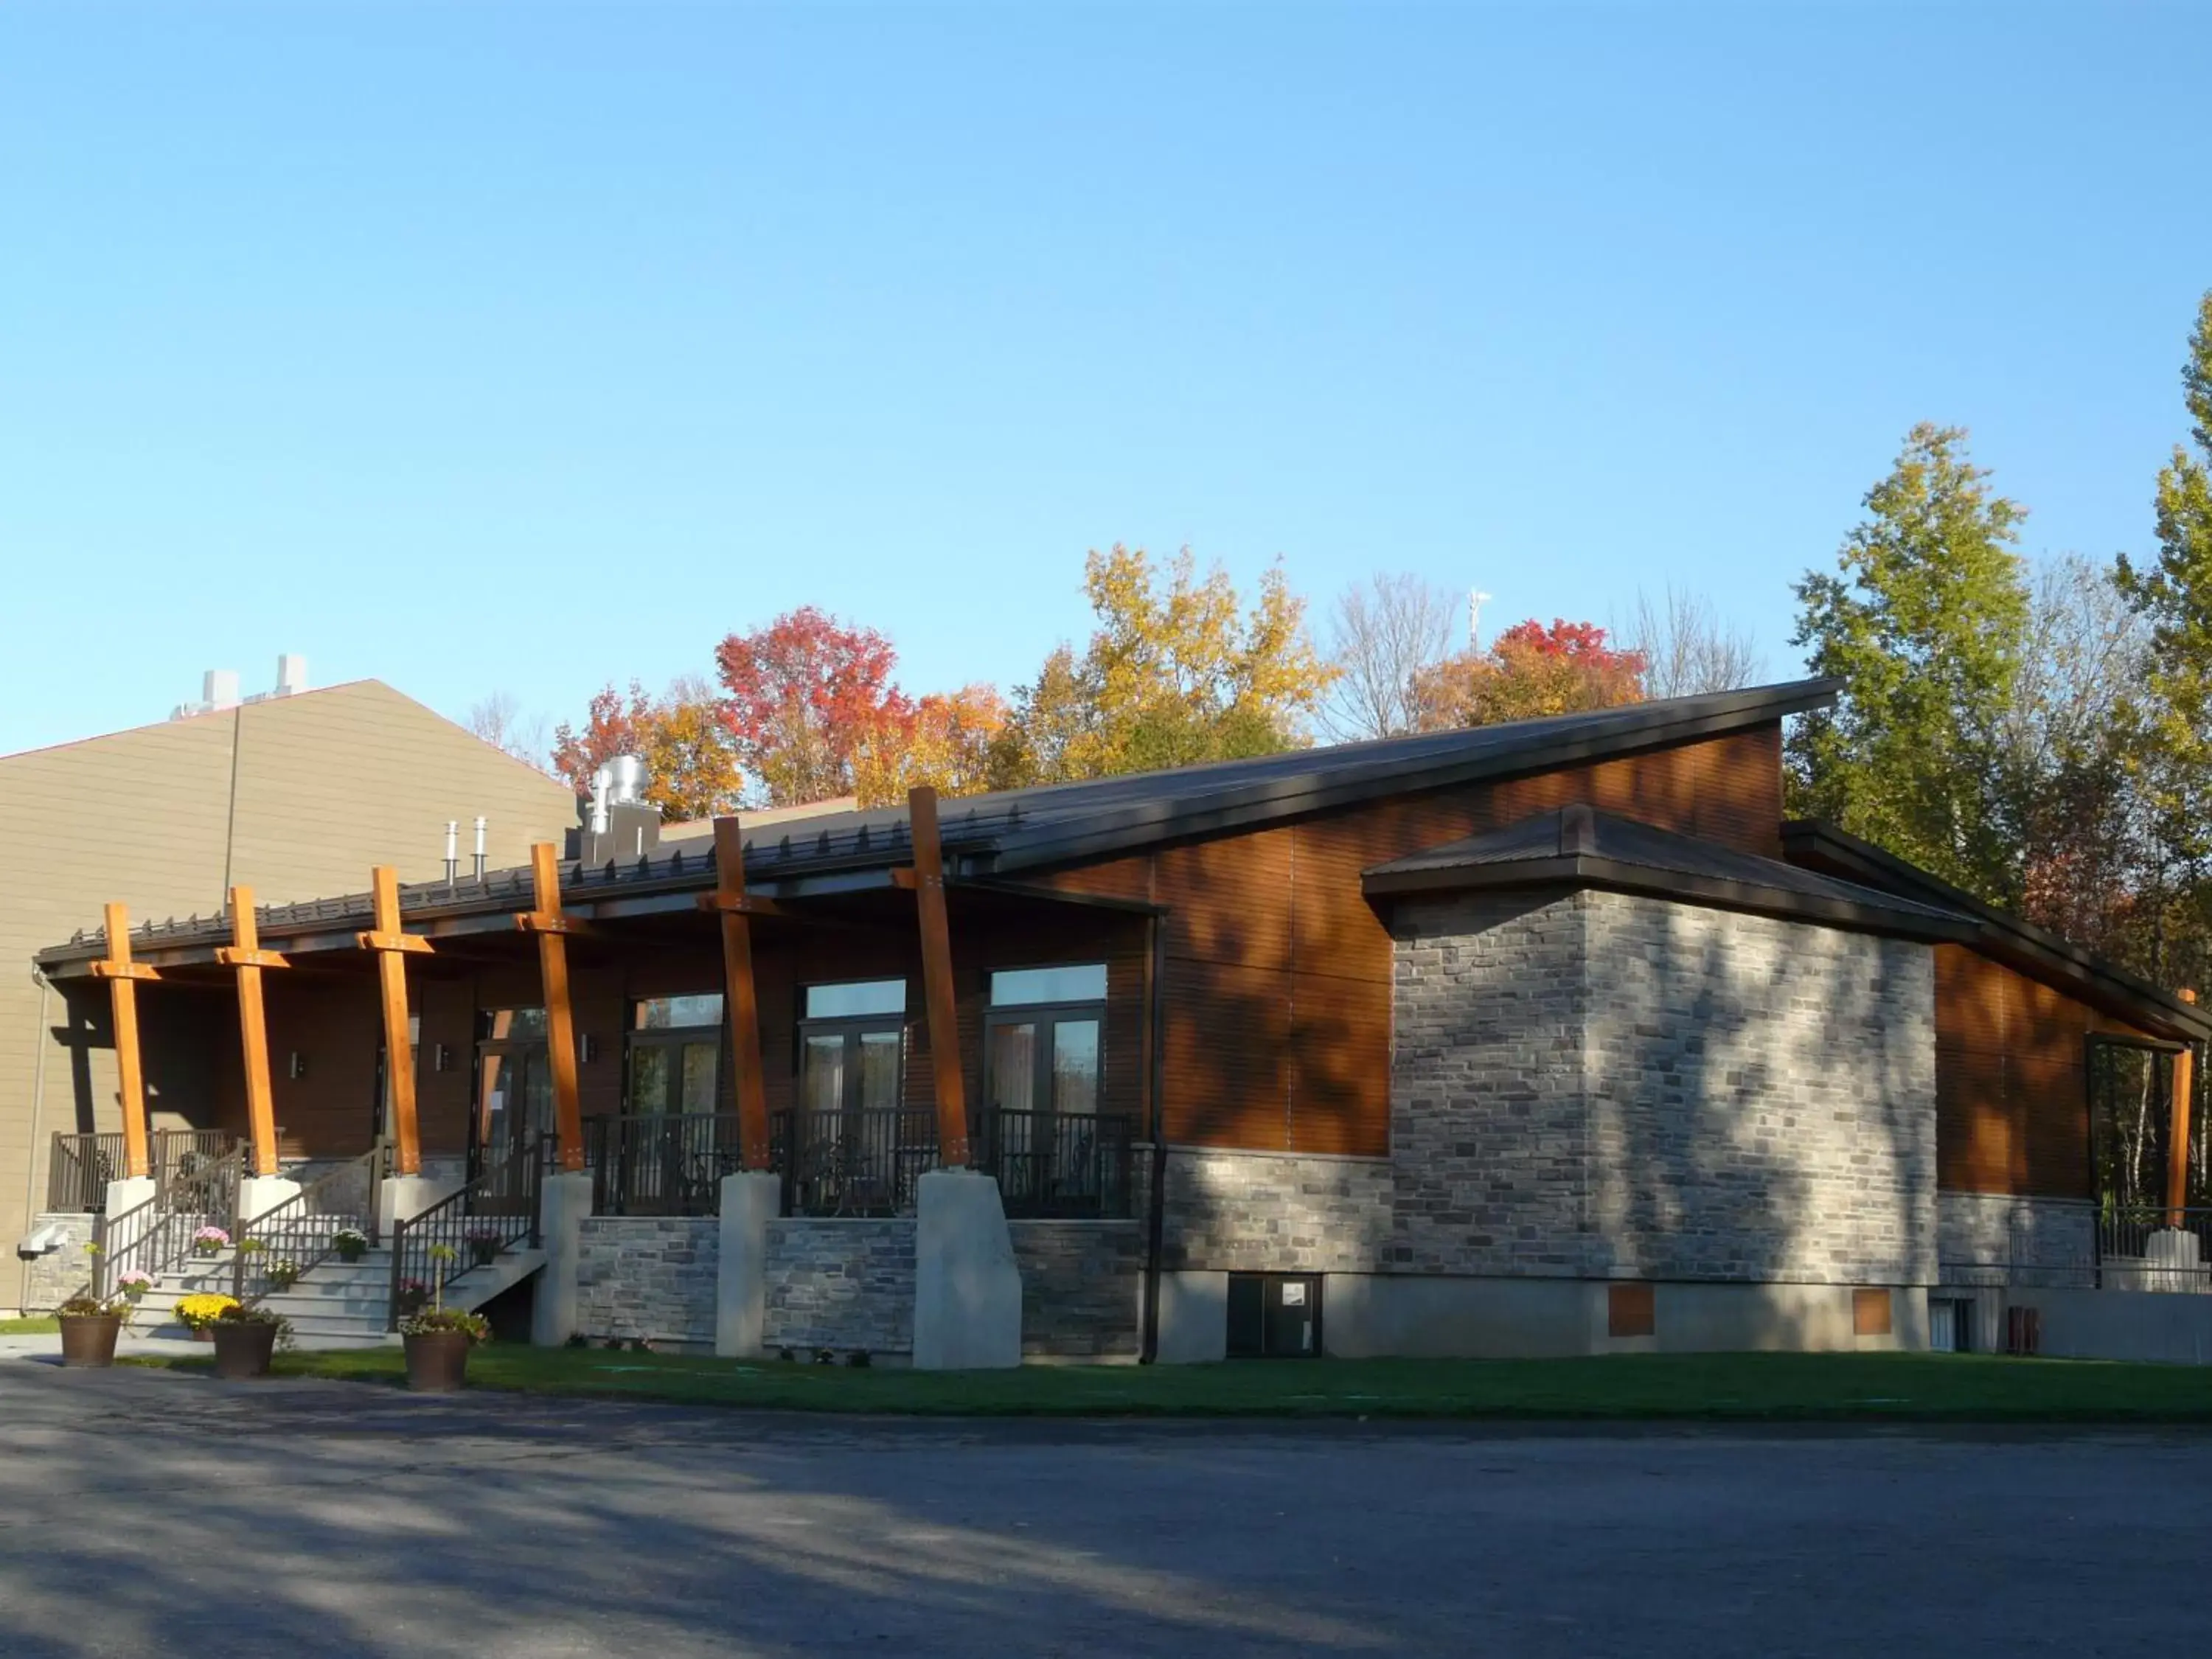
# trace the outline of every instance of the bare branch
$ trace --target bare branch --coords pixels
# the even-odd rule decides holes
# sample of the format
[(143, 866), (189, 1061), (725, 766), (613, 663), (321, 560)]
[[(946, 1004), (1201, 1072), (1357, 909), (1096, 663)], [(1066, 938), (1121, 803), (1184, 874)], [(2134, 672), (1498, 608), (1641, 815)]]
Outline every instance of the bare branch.
[(1748, 631), (1723, 622), (1709, 599), (1669, 584), (1657, 602), (1640, 589), (1627, 623), (1613, 629), (1620, 646), (1644, 656), (1645, 696), (1652, 699), (1698, 695), (1737, 689), (1758, 683), (1766, 669)]
[(1332, 615), (1331, 664), (1341, 671), (1319, 715), (1323, 729), (1340, 741), (1401, 735), (1417, 729), (1419, 712), (1414, 687), (1420, 674), (1447, 656), (1458, 611), (1458, 596), (1414, 574), (1376, 573), (1364, 584), (1352, 584), (1339, 596)]

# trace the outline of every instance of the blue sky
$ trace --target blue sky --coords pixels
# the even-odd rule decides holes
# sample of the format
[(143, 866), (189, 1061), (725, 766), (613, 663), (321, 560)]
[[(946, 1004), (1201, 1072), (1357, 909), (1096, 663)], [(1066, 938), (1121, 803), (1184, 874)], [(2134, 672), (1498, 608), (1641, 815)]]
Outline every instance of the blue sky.
[(717, 638), (809, 601), (891, 632), (909, 690), (1025, 678), (1055, 640), (1085, 632), (1081, 555), (1116, 540), (1221, 558), (1244, 581), (1277, 555), (1317, 606), (1369, 568), (1408, 569), (1494, 594), (1485, 621), (1606, 616), (1670, 580), (1707, 592), (1790, 673), (1790, 580), (1832, 552), (1914, 420), (1966, 423), (2002, 487), (2031, 506), (2027, 550), (2145, 549), (2154, 472), (2185, 427), (2177, 376), (2195, 301), (2212, 283), (2202, 127), (2212, 9), (2200, 7), (925, 7), (380, 3), (224, 7), (15, 3), (0, 15), (0, 752), (162, 717), (215, 665), (268, 682), (278, 651), (304, 651), (318, 684), (374, 674), (454, 715), (495, 690), (557, 719), (605, 681), (705, 669)]

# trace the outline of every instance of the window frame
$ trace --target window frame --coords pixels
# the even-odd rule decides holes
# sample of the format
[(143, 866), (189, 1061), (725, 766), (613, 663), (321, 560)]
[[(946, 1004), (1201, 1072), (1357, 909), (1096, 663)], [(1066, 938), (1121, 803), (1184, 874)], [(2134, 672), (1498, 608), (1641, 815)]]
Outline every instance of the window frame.
[[(666, 998), (630, 998), (623, 1036), (622, 1090), (618, 1115), (626, 1118), (671, 1118), (684, 1115), (718, 1115), (726, 1040), (726, 1002), (711, 1022), (685, 1025), (639, 1025), (637, 1011), (647, 1003), (672, 1000)], [(709, 1109), (704, 1114), (686, 1114), (663, 1109), (653, 1111), (640, 1111), (636, 1087), (636, 1056), (641, 1048), (658, 1048), (680, 1051), (670, 1071), (671, 1085), (681, 1097), (680, 1050), (705, 1042), (714, 1055), (708, 1091)]]

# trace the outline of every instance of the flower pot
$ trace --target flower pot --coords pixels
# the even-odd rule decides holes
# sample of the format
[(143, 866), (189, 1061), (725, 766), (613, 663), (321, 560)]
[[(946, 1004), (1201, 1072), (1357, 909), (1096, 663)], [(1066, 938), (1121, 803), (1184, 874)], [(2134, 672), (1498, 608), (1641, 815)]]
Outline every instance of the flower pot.
[(212, 1327), (211, 1335), (215, 1351), (215, 1370), (217, 1376), (227, 1380), (244, 1380), (268, 1375), (278, 1332), (276, 1325), (259, 1322), (228, 1322)]
[(122, 1322), (118, 1315), (64, 1315), (59, 1318), (63, 1364), (67, 1366), (111, 1367)]
[(201, 1342), (210, 1342), (213, 1339), (213, 1331), (210, 1326), (201, 1325), (190, 1328), (192, 1340)]
[(340, 1243), (334, 1246), (334, 1252), (342, 1261), (348, 1263), (358, 1262), (365, 1256), (367, 1248), (365, 1244), (356, 1243)]
[(497, 1239), (470, 1240), (470, 1247), (473, 1266), (483, 1267), (493, 1265), (499, 1253), (500, 1245)]
[(404, 1336), (409, 1389), (415, 1392), (447, 1392), (461, 1389), (465, 1382), (467, 1358), (471, 1342), (466, 1333), (457, 1331), (439, 1331)]

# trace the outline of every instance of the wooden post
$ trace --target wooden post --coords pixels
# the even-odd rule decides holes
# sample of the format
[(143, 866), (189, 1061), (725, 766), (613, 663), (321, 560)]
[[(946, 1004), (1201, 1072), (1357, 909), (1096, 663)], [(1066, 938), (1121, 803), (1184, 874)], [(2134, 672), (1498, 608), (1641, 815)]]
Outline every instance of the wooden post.
[(233, 946), (217, 951), (218, 961), (234, 969), (236, 974), (246, 1100), (254, 1174), (262, 1176), (276, 1176), (278, 1167), (262, 976), (264, 969), (289, 965), (281, 956), (260, 949), (252, 889), (240, 885), (230, 890)]
[(719, 911), (726, 981), (726, 1012), (731, 1038), (742, 1166), (750, 1171), (771, 1168), (770, 1130), (765, 1092), (757, 988), (750, 947), (750, 917), (746, 910), (740, 821), (735, 815), (717, 817), (713, 821), (718, 885), (714, 907)]
[(921, 785), (908, 792), (915, 890), (919, 915), (927, 1030), (932, 1048), (941, 1164), (951, 1170), (968, 1167), (970, 1153), (945, 896), (936, 790)]
[(407, 954), (428, 952), (433, 948), (429, 940), (406, 934), (402, 928), (396, 871), (389, 866), (374, 866), (372, 872), (373, 928), (356, 936), (361, 947), (376, 951), (386, 1061), (386, 1071), (394, 1141), (394, 1173), (400, 1176), (419, 1175), (421, 1159), (405, 963)]
[(105, 906), (105, 922), (108, 955), (103, 962), (93, 963), (93, 973), (110, 981), (113, 1033), (125, 1146), (125, 1174), (131, 1178), (150, 1175), (148, 1125), (135, 996), (137, 981), (158, 977), (155, 970), (132, 962), (126, 906), (118, 902)]
[(581, 930), (562, 914), (557, 855), (552, 842), (539, 842), (532, 847), (536, 913), (518, 917), (519, 925), (537, 934), (547, 1024), (549, 1058), (552, 1078), (560, 1169), (568, 1173), (584, 1170), (585, 1158), (577, 1069), (577, 1055), (565, 945), (567, 934)]
[[(2173, 1057), (2172, 1074), (2171, 1126), (2169, 1138), (2167, 1193), (2170, 1226), (2179, 1228), (2184, 1224), (2188, 1197), (2189, 1158), (2194, 1088), (2195, 1048), (2186, 1044)], [(2182, 1000), (2193, 1004), (2197, 999), (2194, 989), (2184, 988), (2176, 993)]]

